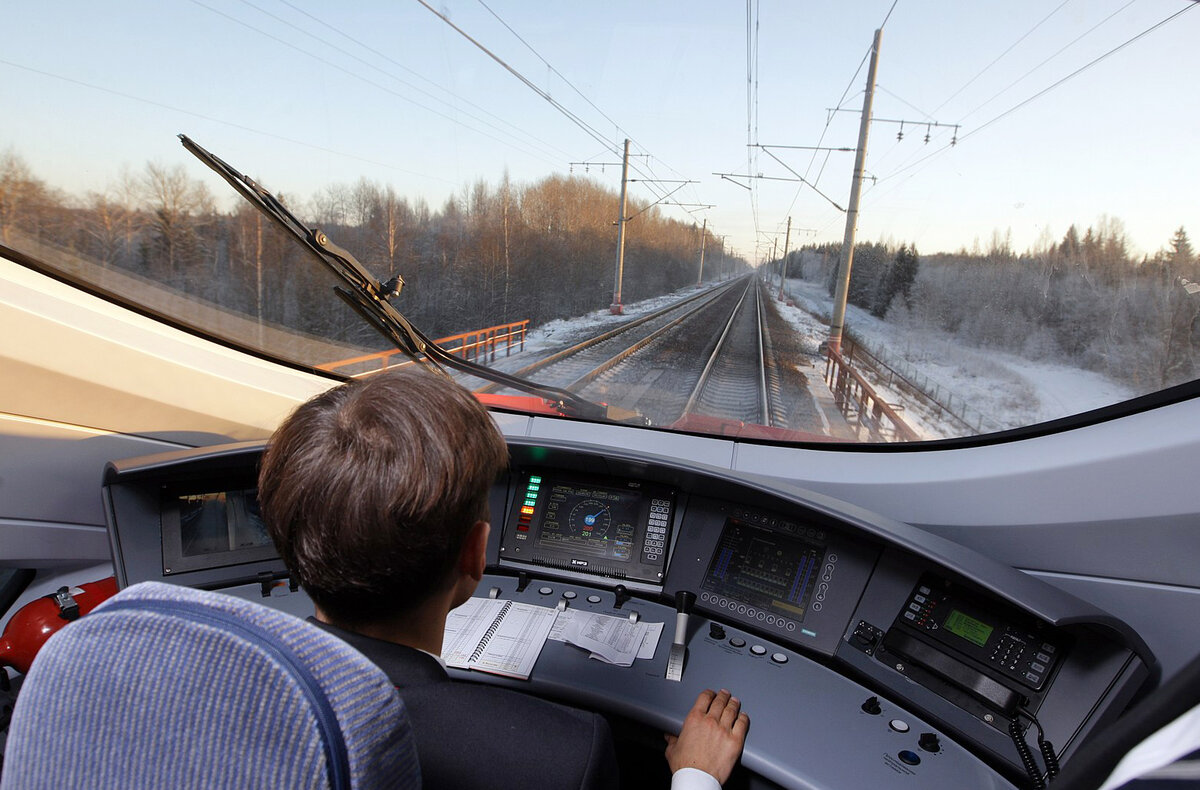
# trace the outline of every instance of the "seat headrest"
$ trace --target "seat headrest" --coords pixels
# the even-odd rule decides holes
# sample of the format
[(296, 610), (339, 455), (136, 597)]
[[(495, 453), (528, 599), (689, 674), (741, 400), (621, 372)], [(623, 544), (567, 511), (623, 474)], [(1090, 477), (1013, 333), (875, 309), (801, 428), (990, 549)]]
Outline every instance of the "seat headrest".
[(303, 620), (236, 597), (147, 581), (127, 588), (49, 640), (34, 662), (19, 693), (8, 740), (0, 788), (86, 786), (368, 788), (419, 787), (419, 769), (409, 723), (400, 696), (381, 670), (347, 644)]

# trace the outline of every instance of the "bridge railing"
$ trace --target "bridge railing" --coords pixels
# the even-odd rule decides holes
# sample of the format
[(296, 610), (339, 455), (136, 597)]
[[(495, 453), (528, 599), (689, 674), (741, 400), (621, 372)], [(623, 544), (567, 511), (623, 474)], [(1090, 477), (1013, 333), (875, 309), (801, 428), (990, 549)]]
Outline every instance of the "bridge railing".
[(869, 438), (876, 441), (917, 441), (921, 438), (900, 416), (895, 408), (880, 397), (862, 375), (857, 371), (835, 350), (827, 349), (825, 379), (833, 395), (835, 403), (852, 427), (861, 432), (865, 430)]
[[(449, 353), (480, 364), (494, 361), (499, 349), (503, 348), (505, 357), (511, 355), (515, 346), (517, 351), (524, 350), (529, 320), (524, 320), (460, 333), (433, 341)], [(384, 370), (394, 364), (404, 364), (408, 362), (407, 356), (400, 350), (394, 349), (321, 364), (316, 367), (324, 370), (345, 372), (357, 375)]]

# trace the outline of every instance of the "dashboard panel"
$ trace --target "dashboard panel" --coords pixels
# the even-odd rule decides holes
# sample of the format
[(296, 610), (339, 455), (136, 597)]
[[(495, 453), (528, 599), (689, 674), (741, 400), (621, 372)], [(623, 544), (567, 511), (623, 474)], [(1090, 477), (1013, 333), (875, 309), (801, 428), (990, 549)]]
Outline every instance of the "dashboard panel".
[[(654, 727), (677, 728), (700, 687), (733, 687), (755, 719), (742, 762), (756, 773), (789, 787), (900, 786), (917, 775), (926, 786), (1007, 787), (1023, 778), (1024, 749), (1036, 749), (1035, 719), (1066, 763), (1088, 733), (1115, 717), (1153, 673), (1155, 660), (1138, 636), (1122, 622), (1076, 598), (940, 537), (772, 479), (609, 447), (508, 438), (512, 471), (492, 488), (489, 574), (477, 593), (665, 623), (654, 659), (623, 668), (600, 664), (558, 642), (547, 643), (529, 682), (465, 672), (463, 680), (495, 683), (633, 718)], [(249, 443), (114, 462), (105, 470), (105, 499), (119, 584), (156, 580), (235, 592), (303, 615), (307, 602), (256, 529), (252, 482), (262, 445)], [(695, 595), (680, 683), (666, 680), (679, 593)]]

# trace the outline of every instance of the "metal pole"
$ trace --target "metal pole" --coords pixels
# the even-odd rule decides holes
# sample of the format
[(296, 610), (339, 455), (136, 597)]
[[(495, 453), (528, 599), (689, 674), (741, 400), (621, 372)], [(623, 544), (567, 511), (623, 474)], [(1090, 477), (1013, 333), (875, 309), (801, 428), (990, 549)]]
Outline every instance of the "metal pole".
[(784, 299), (784, 279), (786, 270), (788, 251), (790, 244), (790, 236), (791, 218), (789, 215), (787, 223), (787, 229), (785, 237), (785, 241), (784, 254), (781, 262), (780, 271), (780, 283), (779, 288), (778, 301), (782, 302)]
[(627, 178), (630, 140), (625, 138), (620, 195), (619, 214), (617, 222), (618, 232), (615, 281), (613, 299), (610, 309), (611, 314), (618, 315), (623, 313), (623, 306), (621, 302), (624, 249), (624, 240), (626, 217)]
[(706, 217), (702, 223), (700, 250), (699, 271), (697, 285), (701, 285), (703, 280), (703, 274), (705, 250), (706, 232)]
[(882, 31), (878, 28), (875, 32), (860, 124), (860, 129), (843, 243), (840, 253), (838, 280), (828, 343), (830, 349), (839, 353), (843, 333), (850, 275), (853, 258), (858, 210), (868, 137)]

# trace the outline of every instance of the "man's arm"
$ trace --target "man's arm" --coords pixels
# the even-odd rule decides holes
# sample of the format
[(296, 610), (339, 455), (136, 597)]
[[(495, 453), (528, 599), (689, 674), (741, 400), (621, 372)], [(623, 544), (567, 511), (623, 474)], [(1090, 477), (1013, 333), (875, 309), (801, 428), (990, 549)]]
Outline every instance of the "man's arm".
[(667, 735), (666, 757), (673, 775), (684, 768), (693, 768), (704, 772), (722, 784), (728, 779), (742, 752), (749, 725), (748, 715), (740, 711), (740, 701), (723, 689), (716, 693), (710, 690), (702, 691), (686, 717), (679, 736)]

